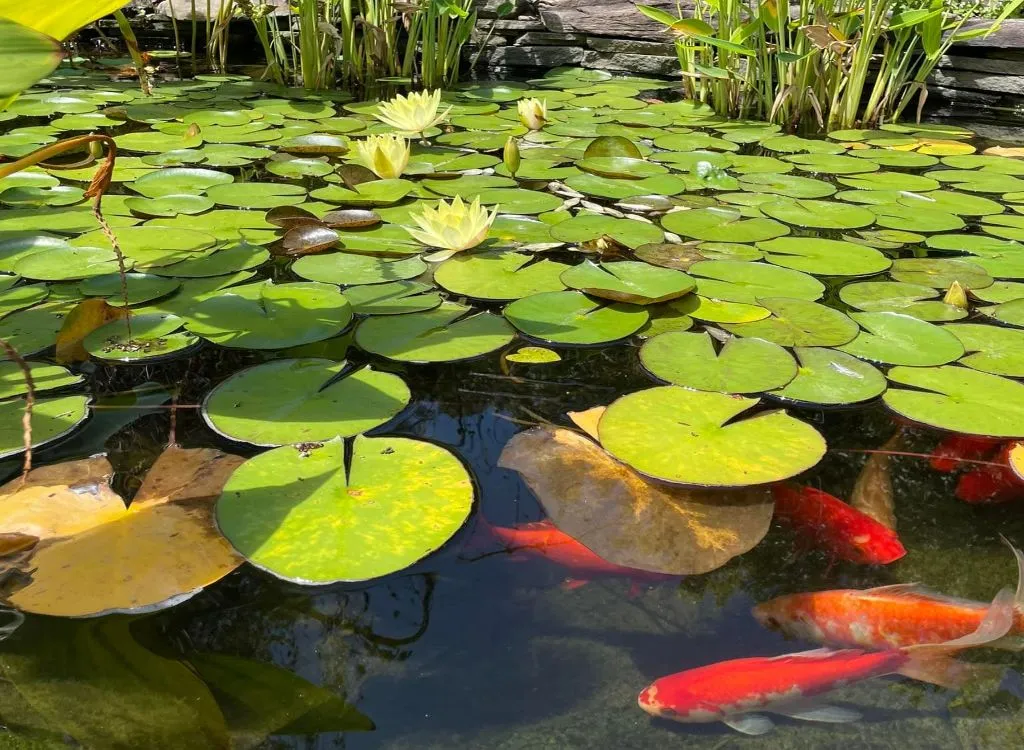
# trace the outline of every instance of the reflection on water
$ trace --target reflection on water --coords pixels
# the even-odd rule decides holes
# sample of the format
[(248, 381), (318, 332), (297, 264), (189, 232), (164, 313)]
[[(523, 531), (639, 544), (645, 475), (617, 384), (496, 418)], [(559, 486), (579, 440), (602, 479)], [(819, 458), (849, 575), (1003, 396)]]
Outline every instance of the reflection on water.
[[(774, 734), (746, 739), (717, 724), (681, 726), (649, 719), (634, 705), (639, 690), (663, 674), (724, 659), (808, 649), (761, 628), (749, 613), (755, 603), (788, 592), (918, 581), (953, 595), (985, 600), (1015, 577), (1014, 563), (997, 535), (1024, 543), (1024, 517), (1016, 506), (975, 507), (954, 500), (952, 477), (934, 473), (919, 459), (896, 458), (893, 475), (900, 534), (910, 554), (885, 569), (831, 563), (776, 526), (758, 548), (710, 574), (648, 587), (632, 598), (628, 579), (601, 579), (569, 592), (560, 585), (569, 573), (543, 560), (519, 561), (506, 554), (463, 554), (472, 523), (439, 553), (399, 575), (366, 587), (302, 589), (245, 567), (184, 605), (153, 616), (79, 621), (31, 617), (0, 646), (0, 714), (8, 731), (0, 747), (67, 747), (70, 736), (88, 748), (346, 748), (350, 750), (449, 748), (710, 748), (733, 747), (774, 748), (1011, 748), (1023, 743), (1024, 657), (1008, 652), (980, 652), (970, 657), (1010, 667), (1001, 681), (979, 682), (960, 694), (905, 680), (881, 679), (842, 688), (833, 699), (865, 712), (862, 722), (839, 726), (780, 721)], [(494, 358), (462, 365), (400, 369), (416, 399), (408, 411), (378, 432), (426, 437), (449, 446), (472, 468), (478, 483), (481, 510), (497, 525), (542, 518), (541, 509), (514, 473), (495, 468), (503, 444), (530, 421), (564, 422), (564, 411), (594, 406), (647, 383), (628, 345), (603, 349), (566, 351), (564, 362), (505, 375)], [(881, 446), (895, 429), (884, 409), (800, 411), (826, 435), (831, 451), (806, 482), (846, 497), (867, 455), (853, 451)], [(106, 442), (126, 488), (146, 469), (166, 440), (170, 422), (165, 410), (139, 419)], [(240, 363), (208, 349), (192, 361), (192, 389), (199, 393)], [(187, 447), (210, 444), (210, 435), (193, 412), (181, 412), (176, 436)], [(910, 452), (932, 450), (938, 434), (912, 428), (904, 447)], [(157, 382), (176, 382), (176, 363), (144, 373)], [(83, 438), (84, 454), (97, 449)]]

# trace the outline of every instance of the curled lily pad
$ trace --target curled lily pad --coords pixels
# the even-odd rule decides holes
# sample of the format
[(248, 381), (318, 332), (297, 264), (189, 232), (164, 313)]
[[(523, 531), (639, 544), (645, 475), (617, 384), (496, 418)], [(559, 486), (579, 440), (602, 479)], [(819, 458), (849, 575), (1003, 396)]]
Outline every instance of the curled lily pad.
[(802, 472), (818, 463), (826, 450), (825, 441), (815, 429), (780, 410), (763, 412), (743, 420), (737, 417), (758, 404), (758, 399), (687, 389), (676, 386), (663, 386), (628, 394), (613, 402), (600, 419), (598, 433), (602, 446), (611, 454), (645, 476), (671, 483), (699, 486), (734, 487), (762, 484), (781, 480)]
[(541, 292), (560, 291), (567, 285), (559, 277), (570, 267), (566, 264), (546, 259), (538, 259), (526, 254), (507, 251), (494, 251), (485, 253), (459, 254), (439, 265), (434, 271), (434, 282), (452, 293), (479, 299), (505, 301), (517, 299)]
[(887, 270), (892, 264), (891, 260), (877, 250), (844, 241), (802, 237), (785, 237), (758, 243), (757, 247), (765, 252), (765, 260), (776, 265), (818, 275), (857, 276), (872, 275)]
[[(82, 395), (70, 395), (41, 398), (37, 398), (33, 406), (31, 417), (31, 442), (34, 449), (61, 439), (72, 432), (86, 419), (88, 412), (89, 397)], [(22, 398), (0, 402), (0, 459), (21, 453), (24, 449), (22, 421), (25, 405)]]
[(598, 264), (588, 260), (561, 273), (562, 283), (596, 297), (642, 305), (656, 304), (680, 297), (692, 291), (697, 286), (693, 279), (680, 271), (652, 266), (646, 263), (627, 261)]
[(873, 366), (849, 354), (835, 349), (816, 347), (798, 347), (794, 350), (799, 366), (796, 377), (781, 389), (771, 392), (772, 396), (783, 400), (827, 406), (849, 405), (869, 400), (881, 395), (887, 387), (885, 376)]
[(968, 354), (957, 361), (959, 364), (981, 371), (1013, 378), (1024, 378), (1024, 331), (997, 326), (972, 323), (955, 323), (943, 328), (958, 338)]
[(350, 437), (386, 423), (409, 404), (410, 391), (399, 376), (365, 367), (351, 372), (345, 362), (305, 358), (271, 361), (236, 373), (213, 389), (203, 402), (203, 417), (212, 429), (228, 438), (263, 446), (270, 446), (327, 441), (336, 437)]
[(853, 340), (859, 332), (857, 323), (841, 312), (817, 303), (795, 298), (770, 297), (758, 299), (758, 304), (772, 312), (770, 317), (752, 322), (724, 325), (727, 330), (741, 336), (762, 338), (783, 346), (801, 346), (805, 347), (828, 346), (839, 346)]
[(928, 323), (911, 316), (893, 312), (860, 312), (849, 314), (863, 330), (850, 342), (838, 348), (843, 351), (870, 361), (888, 364), (924, 367), (945, 364), (956, 360), (963, 355), (964, 350), (958, 339), (942, 327)]
[(723, 565), (730, 559), (752, 548), (767, 533), (774, 505), (769, 492), (760, 488), (729, 492), (668, 487), (649, 480), (615, 459), (591, 440), (572, 431), (551, 427), (540, 427), (515, 435), (503, 449), (498, 465), (519, 472), (557, 526), (612, 564), (658, 573), (679, 575), (705, 573)]
[(417, 362), (447, 362), (474, 358), (494, 351), (508, 344), (514, 337), (514, 331), (503, 318), (488, 312), (484, 312), (451, 302), (445, 302), (433, 309), (404, 315), (372, 317), (362, 321), (356, 330), (355, 342), (365, 351), (398, 361)]
[(690, 237), (700, 240), (722, 242), (756, 242), (770, 239), (788, 234), (790, 230), (783, 224), (767, 218), (745, 218), (739, 210), (722, 207), (714, 207), (667, 213), (661, 220), (662, 226), (667, 230), (686, 237)]
[(678, 385), (705, 391), (751, 394), (780, 388), (797, 376), (796, 362), (785, 349), (773, 343), (754, 338), (730, 338), (717, 353), (713, 341), (708, 333), (669, 332), (648, 339), (640, 350), (640, 359), (645, 368), (661, 380)]
[(369, 438), (361, 435), (354, 440), (350, 464), (346, 461), (344, 445), (340, 439), (310, 446), (283, 446), (249, 459), (230, 477), (216, 506), (217, 523), (223, 534), (250, 563), (283, 579), (306, 584), (367, 580), (400, 571), (440, 548), (463, 525), (473, 505), (474, 491), (470, 476), (458, 458), (444, 448), (425, 441), (399, 437)]
[(341, 240), (339, 233), (326, 226), (311, 224), (299, 224), (288, 229), (282, 238), (279, 250), (275, 250), (276, 253), (292, 256), (300, 256), (325, 252), (338, 244)]
[(619, 340), (635, 333), (648, 322), (648, 314), (642, 307), (620, 303), (600, 303), (577, 291), (539, 293), (516, 301), (505, 307), (504, 316), (517, 328), (530, 337), (555, 343), (582, 345), (596, 344)]
[(888, 377), (892, 384), (884, 397), (885, 404), (895, 412), (911, 420), (956, 433), (1004, 438), (1024, 438), (1024, 385), (1008, 378), (953, 365), (938, 367), (895, 367), (889, 371)]

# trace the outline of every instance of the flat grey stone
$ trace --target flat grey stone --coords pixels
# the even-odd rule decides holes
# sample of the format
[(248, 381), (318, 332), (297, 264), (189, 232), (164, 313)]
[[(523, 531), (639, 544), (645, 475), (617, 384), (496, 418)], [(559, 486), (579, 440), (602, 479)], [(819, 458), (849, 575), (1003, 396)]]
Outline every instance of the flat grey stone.
[(1014, 76), (945, 69), (935, 71), (930, 80), (940, 87), (947, 88), (966, 89), (999, 94), (1009, 94), (1017, 96), (1024, 96), (1024, 75)]
[(644, 41), (631, 39), (625, 39), (598, 37), (590, 37), (587, 44), (591, 49), (601, 52), (612, 53), (669, 56), (675, 55), (675, 44)]
[[(578, 33), (665, 42), (671, 38), (663, 25), (649, 19), (638, 11), (633, 3), (626, 0), (539, 0), (538, 5), (540, 16), (548, 30), (562, 32)], [(652, 0), (649, 4), (672, 13), (676, 12), (675, 0)]]
[[(1000, 29), (989, 36), (982, 36), (954, 45), (953, 50), (960, 46), (1006, 49), (1024, 49), (1024, 19), (1008, 19), (1002, 23)], [(965, 30), (973, 28), (984, 27), (991, 23), (990, 21), (976, 20), (967, 22), (964, 26)]]
[(1004, 75), (1019, 75), (1024, 74), (1024, 61), (989, 57), (946, 56), (941, 57), (938, 65), (939, 69), (948, 69), (960, 71), (968, 71)]
[(495, 33), (538, 31), (545, 31), (547, 27), (538, 19), (500, 19), (494, 22)]
[(524, 34), (515, 40), (515, 45), (520, 46), (550, 45), (565, 46), (581, 46), (586, 39), (586, 35), (580, 34), (549, 32), (543, 32), (531, 31)]
[(556, 67), (564, 65), (578, 65), (583, 61), (584, 49), (577, 47), (571, 47), (538, 46), (530, 47), (509, 45), (486, 50), (480, 60), (491, 67), (546, 67)]
[(604, 53), (588, 50), (583, 56), (582, 63), (583, 67), (602, 70), (659, 76), (674, 77), (679, 75), (679, 60), (674, 56)]

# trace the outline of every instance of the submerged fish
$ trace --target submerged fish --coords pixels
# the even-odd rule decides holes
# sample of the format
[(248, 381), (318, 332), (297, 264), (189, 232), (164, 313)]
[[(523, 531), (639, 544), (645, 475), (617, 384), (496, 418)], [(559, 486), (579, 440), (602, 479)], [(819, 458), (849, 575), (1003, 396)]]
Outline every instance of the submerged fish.
[(1000, 444), (999, 440), (992, 438), (955, 434), (944, 439), (933, 452), (930, 462), (931, 467), (935, 470), (945, 473), (950, 473), (958, 470), (964, 465), (963, 460), (983, 460), (993, 454)]
[(823, 491), (811, 487), (781, 484), (773, 486), (773, 494), (776, 502), (775, 517), (791, 526), (802, 535), (837, 558), (852, 562), (866, 564), (888, 564), (904, 556), (906, 551), (895, 532), (864, 513)]
[(1004, 445), (992, 460), (992, 464), (984, 465), (967, 472), (959, 478), (955, 492), (956, 496), (963, 501), (975, 504), (996, 504), (1024, 498), (1024, 482), (1010, 466), (1010, 453), (1015, 443), (1010, 442)]
[[(834, 590), (781, 596), (756, 606), (752, 612), (760, 623), (793, 637), (832, 646), (856, 646), (875, 649), (898, 648), (922, 644), (935, 644), (964, 636), (975, 630), (985, 617), (988, 607), (985, 603), (958, 599), (931, 592), (914, 584), (899, 584), (863, 590)], [(1006, 636), (989, 646), (1014, 650), (1024, 650), (1024, 553), (1011, 546), (1018, 562), (1018, 585), (1014, 602), (1013, 622)]]
[(977, 674), (973, 666), (953, 660), (952, 655), (964, 649), (986, 645), (1004, 636), (1013, 623), (1013, 592), (1006, 588), (995, 598), (978, 628), (965, 637), (934, 645), (920, 645), (880, 651), (820, 649), (775, 657), (737, 659), (689, 670), (658, 679), (639, 694), (639, 706), (650, 715), (686, 723), (722, 722), (740, 732), (755, 735), (765, 733), (773, 727), (772, 721), (761, 712), (772, 713), (810, 721), (845, 722), (859, 719), (857, 711), (816, 703), (810, 700), (845, 684), (884, 675), (896, 674), (948, 687), (960, 687)]
[[(851, 492), (849, 504), (890, 529), (896, 530), (896, 519), (894, 507), (894, 495), (890, 467), (891, 457), (885, 452), (869, 454)], [(903, 446), (904, 440), (904, 431), (900, 429), (881, 447), (881, 451), (895, 451)]]
[(621, 566), (608, 562), (579, 541), (560, 530), (549, 519), (506, 527), (493, 526), (481, 515), (476, 526), (483, 529), (487, 536), (500, 542), (507, 553), (518, 559), (544, 558), (571, 571), (573, 576), (564, 583), (566, 589), (573, 589), (584, 585), (594, 578), (614, 576), (630, 578), (633, 583), (630, 594), (638, 593), (640, 582), (675, 580), (680, 577)]

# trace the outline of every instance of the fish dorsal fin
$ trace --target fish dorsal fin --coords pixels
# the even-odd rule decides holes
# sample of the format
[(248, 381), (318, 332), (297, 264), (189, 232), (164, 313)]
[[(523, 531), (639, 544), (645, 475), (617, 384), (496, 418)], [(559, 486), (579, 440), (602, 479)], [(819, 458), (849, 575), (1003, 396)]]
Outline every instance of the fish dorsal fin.
[(765, 734), (774, 728), (774, 724), (768, 717), (761, 714), (751, 713), (746, 714), (737, 714), (723, 718), (722, 721), (725, 725), (743, 734), (751, 736), (756, 736)]
[(852, 653), (857, 650), (840, 650), (829, 648), (819, 648), (810, 650), (779, 655), (780, 656), (771, 657), (766, 661), (778, 661), (790, 659), (816, 659), (847, 653)]
[(933, 591), (918, 583), (900, 583), (866, 589), (861, 593), (876, 595), (883, 595), (897, 597), (932, 598), (943, 598), (943, 595)]

